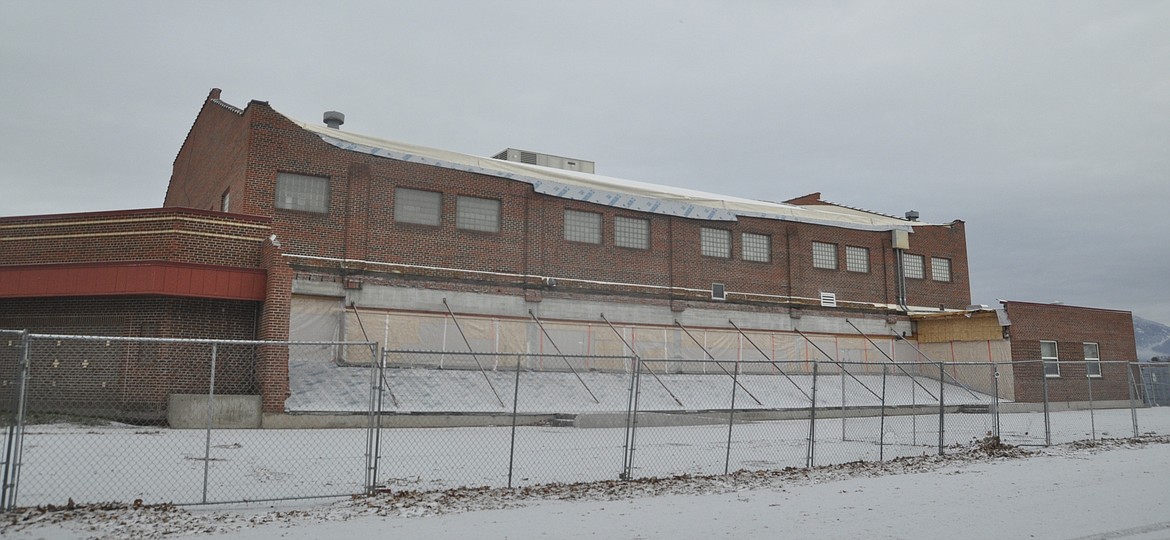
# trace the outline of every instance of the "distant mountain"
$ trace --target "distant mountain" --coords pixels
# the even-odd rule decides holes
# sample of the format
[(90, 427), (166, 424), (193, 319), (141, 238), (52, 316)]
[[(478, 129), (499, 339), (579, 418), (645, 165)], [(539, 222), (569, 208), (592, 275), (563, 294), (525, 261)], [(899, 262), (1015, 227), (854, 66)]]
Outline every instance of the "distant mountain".
[(1134, 329), (1139, 361), (1147, 361), (1156, 356), (1163, 356), (1170, 357), (1170, 326), (1134, 316)]

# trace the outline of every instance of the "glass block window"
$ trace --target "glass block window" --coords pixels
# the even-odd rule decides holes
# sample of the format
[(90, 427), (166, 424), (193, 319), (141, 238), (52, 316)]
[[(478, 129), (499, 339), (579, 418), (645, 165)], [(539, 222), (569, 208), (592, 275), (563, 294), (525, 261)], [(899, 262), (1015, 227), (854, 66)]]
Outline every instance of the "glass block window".
[(903, 270), (905, 278), (921, 279), (925, 279), (924, 266), (924, 257), (921, 255), (906, 254), (904, 253), (902, 257), (903, 263)]
[(394, 219), (397, 222), (436, 226), (440, 225), (442, 193), (403, 188), (397, 188), (395, 192)]
[(701, 235), (701, 255), (722, 258), (731, 258), (731, 233), (729, 230), (701, 227), (700, 231)]
[(950, 259), (933, 257), (931, 259), (931, 270), (932, 280), (942, 282), (950, 282), (952, 278), (951, 273)]
[(564, 237), (566, 241), (571, 241), (597, 244), (601, 244), (602, 234), (602, 215), (598, 213), (586, 212), (566, 209), (564, 213)]
[(869, 249), (860, 247), (850, 246), (846, 246), (845, 250), (846, 258), (846, 270), (852, 272), (869, 273)]
[(1083, 344), (1084, 357), (1086, 364), (1086, 374), (1090, 377), (1102, 377), (1101, 364), (1098, 343), (1087, 342)]
[(813, 241), (812, 244), (813, 266), (816, 268), (829, 269), (835, 270), (838, 266), (837, 259), (837, 245), (833, 244)]
[(650, 221), (645, 219), (616, 216), (614, 219), (614, 244), (619, 247), (623, 247), (639, 249), (650, 249), (650, 244), (649, 234), (650, 226)]
[(329, 178), (281, 172), (277, 174), (275, 208), (323, 213), (327, 212), (328, 206)]
[(1040, 341), (1041, 359), (1043, 362), (1044, 373), (1046, 377), (1060, 377), (1060, 372), (1057, 342), (1053, 341)]
[(744, 260), (758, 262), (770, 262), (771, 236), (767, 235), (751, 233), (743, 233), (741, 238), (742, 242), (742, 256)]
[(490, 232), (499, 232), (500, 226), (500, 200), (488, 199), (466, 196), (457, 197), (456, 226), (461, 229)]

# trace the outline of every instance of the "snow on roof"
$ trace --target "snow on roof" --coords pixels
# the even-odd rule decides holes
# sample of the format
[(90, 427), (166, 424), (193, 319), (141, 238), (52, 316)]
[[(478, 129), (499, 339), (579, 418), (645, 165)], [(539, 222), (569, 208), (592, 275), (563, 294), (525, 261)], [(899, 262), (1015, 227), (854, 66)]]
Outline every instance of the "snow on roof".
[(593, 203), (636, 211), (715, 221), (737, 221), (739, 217), (755, 217), (873, 231), (900, 230), (912, 231), (913, 224), (901, 219), (874, 213), (863, 214), (836, 207), (819, 208), (747, 199), (580, 172), (539, 166), (465, 154), (376, 138), (287, 118), (304, 129), (316, 134), (329, 144), (342, 149), (392, 159), (499, 177), (531, 184), (536, 192), (556, 197)]

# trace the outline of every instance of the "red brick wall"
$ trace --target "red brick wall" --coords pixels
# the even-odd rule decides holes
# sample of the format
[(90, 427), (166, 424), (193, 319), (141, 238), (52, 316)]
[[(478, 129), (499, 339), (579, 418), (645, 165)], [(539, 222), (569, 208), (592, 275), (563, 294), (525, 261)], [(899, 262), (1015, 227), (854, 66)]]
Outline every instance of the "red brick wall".
[[(1043, 383), (1047, 380), (1049, 401), (1087, 401), (1089, 398), (1083, 347), (1084, 342), (1097, 342), (1102, 363), (1102, 377), (1092, 379), (1093, 400), (1129, 400), (1127, 366), (1108, 362), (1113, 361), (1134, 362), (1137, 358), (1132, 318), (1130, 312), (1062, 305), (1019, 302), (1006, 302), (1005, 307), (1011, 323), (1010, 330), (1012, 358), (1018, 364), (1014, 367), (1017, 400), (1031, 402), (1043, 401)], [(1040, 340), (1057, 342), (1060, 376), (1045, 379), (1040, 358)]]
[[(151, 423), (165, 420), (167, 395), (174, 393), (207, 393), (210, 379), (210, 345), (188, 344), (41, 339), (31, 347), (28, 404), (30, 413), (76, 414)], [(254, 302), (158, 297), (40, 298), (36, 299), (0, 299), (0, 328), (24, 328), (36, 333), (82, 335), (255, 340), (258, 304)], [(223, 345), (217, 352), (216, 392), (220, 394), (256, 394), (255, 355), (252, 346)], [(10, 391), (15, 388), (15, 365), (0, 365), (0, 403), (11, 404)], [(15, 355), (0, 355), (5, 363), (15, 361)]]
[(270, 234), (268, 219), (254, 216), (229, 215), (183, 208), (160, 208), (107, 212), (10, 217), (0, 218), (0, 248), (5, 253), (0, 265), (18, 265), (124, 261), (167, 261), (239, 267), (258, 267), (260, 241)]
[[(251, 102), (243, 116), (250, 124), (245, 212), (272, 217), (273, 228), (287, 253), (486, 271), (709, 290), (713, 282), (725, 283), (734, 302), (735, 292), (817, 298), (820, 291), (837, 292), (839, 301), (892, 304), (896, 298), (890, 233), (749, 218), (733, 222), (712, 222), (633, 212), (537, 194), (526, 184), (501, 178), (388, 159), (337, 149), (260, 102)], [(963, 223), (944, 226), (916, 225), (910, 252), (927, 257), (927, 280), (907, 280), (910, 305), (961, 308), (971, 303)], [(280, 171), (326, 177), (330, 180), (329, 212), (325, 214), (275, 209), (275, 178)], [(399, 187), (443, 192), (442, 223), (436, 227), (396, 223), (393, 218), (394, 190)], [(501, 229), (499, 233), (468, 232), (455, 227), (455, 202), (459, 194), (501, 200)], [(603, 244), (596, 245), (564, 241), (563, 212), (567, 208), (603, 213)], [(645, 251), (613, 246), (613, 217), (617, 214), (651, 219), (651, 248)], [(733, 256), (729, 260), (702, 256), (699, 247), (699, 230), (703, 225), (733, 232)], [(743, 261), (741, 239), (743, 231), (772, 235), (772, 261), (768, 263)], [(822, 270), (811, 267), (811, 241), (838, 243), (839, 270)], [(862, 274), (845, 271), (845, 245), (868, 247), (871, 255), (870, 272)], [(948, 283), (933, 282), (928, 273), (932, 255), (952, 259), (953, 280)], [(197, 137), (212, 137), (212, 131), (193, 130), (188, 145)], [(667, 299), (673, 294), (662, 289), (656, 293)], [(609, 291), (622, 295), (620, 287)]]
[(246, 112), (237, 110), (219, 101), (220, 91), (214, 88), (206, 100), (175, 159), (172, 175), (164, 201), (164, 205), (220, 211), (223, 192), (231, 189), (231, 212), (247, 213), (243, 206), (250, 131), (250, 121)]

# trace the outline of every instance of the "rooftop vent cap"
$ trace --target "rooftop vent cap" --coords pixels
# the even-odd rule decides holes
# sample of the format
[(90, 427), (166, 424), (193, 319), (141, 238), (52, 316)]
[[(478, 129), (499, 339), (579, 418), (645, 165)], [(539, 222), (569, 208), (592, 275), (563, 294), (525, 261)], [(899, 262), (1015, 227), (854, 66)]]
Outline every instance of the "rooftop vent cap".
[(326, 111), (323, 116), (323, 121), (329, 128), (338, 129), (344, 123), (345, 117), (343, 113), (336, 111)]
[(914, 210), (910, 210), (905, 213), (905, 217), (908, 221), (912, 221), (917, 222), (920, 216), (919, 212)]

